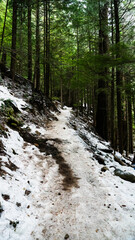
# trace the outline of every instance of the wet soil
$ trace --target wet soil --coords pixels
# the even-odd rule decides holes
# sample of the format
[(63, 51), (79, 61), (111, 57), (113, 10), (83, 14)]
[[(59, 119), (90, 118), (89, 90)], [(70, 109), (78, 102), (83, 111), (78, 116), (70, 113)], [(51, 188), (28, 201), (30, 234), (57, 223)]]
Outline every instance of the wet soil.
[(52, 155), (53, 158), (59, 166), (59, 173), (64, 177), (63, 180), (63, 190), (68, 190), (72, 187), (78, 187), (78, 180), (74, 175), (72, 170), (65, 160), (62, 156), (61, 152), (57, 149), (57, 147), (52, 144), (49, 143), (49, 141), (60, 144), (63, 142), (61, 140), (57, 138), (53, 139), (42, 139), (37, 137), (37, 135), (32, 134), (27, 131), (24, 129), (20, 129), (19, 132), (21, 136), (24, 140), (25, 141), (34, 145), (39, 148), (40, 152), (44, 152), (47, 155)]

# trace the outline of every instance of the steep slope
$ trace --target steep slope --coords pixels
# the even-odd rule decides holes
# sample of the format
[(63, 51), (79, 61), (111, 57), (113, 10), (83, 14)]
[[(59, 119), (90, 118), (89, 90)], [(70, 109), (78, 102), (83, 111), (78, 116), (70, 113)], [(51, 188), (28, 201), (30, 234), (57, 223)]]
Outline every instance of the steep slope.
[[(27, 102), (21, 94), (23, 87), (14, 85), (12, 95), (10, 90), (4, 86), (0, 86), (1, 100), (1, 107), (3, 111), (3, 116), (1, 119), (1, 132), (0, 187), (0, 240), (61, 240), (65, 239), (76, 240), (122, 240), (135, 240), (135, 207), (134, 198), (135, 194), (134, 185), (131, 181), (126, 181), (115, 175), (115, 170), (129, 174), (134, 182), (134, 170), (130, 165), (132, 164), (120, 155), (116, 154), (115, 159), (112, 150), (107, 142), (100, 138), (93, 132), (91, 122), (85, 122), (83, 118), (75, 118), (72, 109), (65, 107), (61, 110), (58, 104), (59, 111), (56, 112), (42, 109), (38, 110), (38, 106), (30, 104), (31, 87), (29, 87)], [(9, 114), (9, 108), (5, 108), (4, 99), (11, 99), (13, 104), (20, 112), (13, 115), (17, 122), (9, 122), (9, 115), (7, 115), (7, 109)], [(114, 160), (117, 158), (120, 160), (123, 166)], [(3, 125), (6, 119), (8, 125)], [(18, 121), (22, 123), (18, 127)], [(7, 78), (5, 85), (9, 82)], [(14, 108), (10, 106), (10, 110)]]

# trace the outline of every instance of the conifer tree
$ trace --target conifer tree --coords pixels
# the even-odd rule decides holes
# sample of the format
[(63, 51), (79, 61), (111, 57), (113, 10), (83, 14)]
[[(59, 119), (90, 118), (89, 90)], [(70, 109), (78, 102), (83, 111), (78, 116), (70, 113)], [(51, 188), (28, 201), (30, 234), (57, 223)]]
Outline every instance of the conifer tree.
[(39, 12), (40, 4), (40, 0), (36, 0), (36, 53), (35, 68), (35, 78), (34, 87), (36, 90), (40, 90), (40, 39), (39, 24)]
[[(124, 131), (123, 124), (123, 118), (122, 101), (122, 97), (121, 93), (122, 85), (122, 73), (118, 66), (116, 69), (116, 77), (117, 95), (117, 107), (118, 125), (118, 132), (119, 146), (119, 150), (121, 154), (123, 151), (123, 129)], [(120, 42), (120, 34), (119, 17), (119, 1), (115, 0), (114, 1), (114, 6), (115, 18), (116, 36), (117, 52), (116, 57), (117, 59), (120, 58), (120, 48), (119, 50)]]
[(16, 44), (17, 28), (17, 8), (18, 8), (17, 4), (17, 0), (13, 0), (13, 8), (12, 23), (12, 39), (11, 54), (11, 65), (10, 67), (11, 71), (11, 75), (13, 81), (15, 77), (16, 65)]
[(31, 13), (32, 9), (31, 11), (32, 6), (30, 5), (32, 5), (32, 1), (30, 0), (28, 0), (28, 7), (27, 5), (28, 9), (28, 78), (31, 82), (32, 80), (32, 37), (31, 22)]
[[(107, 87), (106, 81), (107, 73), (107, 68), (103, 67), (103, 71), (102, 69), (99, 75), (98, 88), (99, 93), (98, 94), (97, 110), (96, 119), (96, 127), (97, 131), (104, 139), (108, 140), (108, 136), (107, 115), (107, 91), (106, 87)], [(106, 54), (108, 50), (108, 33), (107, 29), (108, 21), (108, 3), (105, 3), (103, 7), (100, 4), (99, 7), (99, 19), (100, 23), (99, 36), (99, 54), (102, 55)]]

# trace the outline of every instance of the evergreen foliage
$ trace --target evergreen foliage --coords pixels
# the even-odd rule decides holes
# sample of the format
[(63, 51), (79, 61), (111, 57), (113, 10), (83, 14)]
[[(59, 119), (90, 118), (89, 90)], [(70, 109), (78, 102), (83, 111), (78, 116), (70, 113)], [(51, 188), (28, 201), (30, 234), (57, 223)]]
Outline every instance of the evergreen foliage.
[[(0, 36), (1, 72), (3, 72), (3, 61), (2, 55), (6, 53), (6, 66), (11, 69), (12, 80), (16, 72), (33, 82), (33, 87), (41, 91), (48, 97), (55, 99), (61, 99), (61, 103), (75, 108), (79, 111), (89, 114), (93, 113), (94, 124), (97, 130), (102, 137), (111, 141), (114, 148), (122, 151), (133, 152), (133, 127), (135, 112), (135, 55), (135, 40), (134, 31), (135, 27), (134, 14), (134, 1), (127, 0), (123, 1), (109, 0), (71, 0), (44, 0), (18, 0), (10, 1), (0, 0), (1, 11), (0, 16)], [(122, 132), (123, 134), (123, 142), (120, 142)], [(121, 127), (121, 133), (119, 131)]]

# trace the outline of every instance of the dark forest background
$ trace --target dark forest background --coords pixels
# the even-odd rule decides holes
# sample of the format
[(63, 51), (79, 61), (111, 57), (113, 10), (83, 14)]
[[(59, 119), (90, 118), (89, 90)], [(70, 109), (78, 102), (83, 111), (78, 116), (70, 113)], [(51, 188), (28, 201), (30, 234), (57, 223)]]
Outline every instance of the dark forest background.
[(41, 91), (48, 98), (61, 101), (61, 105), (66, 105), (74, 108), (77, 114), (81, 113), (89, 116), (93, 115), (93, 123), (99, 135), (106, 140), (111, 142), (112, 147), (122, 153), (125, 149), (127, 155), (133, 152), (133, 141), (135, 130), (135, 26), (135, 0), (81, 0), (64, 0), (0, 0), (0, 58), (1, 76), (5, 75), (8, 67), (13, 82), (17, 73), (33, 83), (33, 91)]

